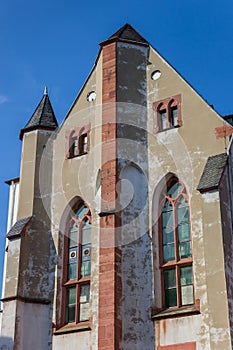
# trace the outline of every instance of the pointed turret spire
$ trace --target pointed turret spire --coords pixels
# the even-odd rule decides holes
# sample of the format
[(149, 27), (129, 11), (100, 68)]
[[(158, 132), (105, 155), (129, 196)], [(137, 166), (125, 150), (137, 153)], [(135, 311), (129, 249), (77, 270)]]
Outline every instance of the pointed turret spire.
[(58, 125), (52, 106), (48, 95), (48, 91), (47, 87), (45, 87), (44, 92), (44, 94), (40, 102), (32, 116), (28, 122), (23, 129), (21, 129), (19, 138), (22, 140), (24, 133), (27, 132), (38, 129), (53, 130), (55, 130), (58, 126)]
[(129, 24), (127, 23), (122, 27), (105, 41), (100, 44), (102, 46), (108, 43), (115, 41), (121, 41), (132, 42), (141, 44), (145, 45), (149, 45), (149, 44), (133, 27)]

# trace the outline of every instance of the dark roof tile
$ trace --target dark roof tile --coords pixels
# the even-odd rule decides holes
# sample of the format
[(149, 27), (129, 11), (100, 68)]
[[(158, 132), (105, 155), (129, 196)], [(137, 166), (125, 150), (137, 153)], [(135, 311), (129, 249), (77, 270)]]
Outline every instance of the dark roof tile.
[(126, 41), (130, 41), (149, 45), (147, 41), (129, 24), (127, 23), (116, 32), (111, 36), (110, 36), (106, 42), (111, 41), (115, 39)]
[(45, 92), (41, 100), (32, 116), (28, 122), (23, 129), (21, 129), (20, 133), (20, 137), (21, 141), (24, 133), (28, 131), (39, 129), (46, 129), (53, 130), (57, 128), (58, 124), (47, 92), (47, 90), (45, 90)]
[(20, 236), (20, 235), (25, 227), (28, 223), (32, 217), (33, 216), (29, 216), (29, 217), (24, 218), (17, 221), (16, 222), (12, 227), (7, 234), (7, 238), (11, 239), (12, 238), (16, 238), (14, 237)]
[(211, 156), (208, 158), (203, 172), (197, 188), (200, 192), (204, 192), (209, 190), (210, 189), (217, 188), (224, 168), (226, 164), (227, 159), (227, 155), (226, 153), (222, 153), (217, 155)]

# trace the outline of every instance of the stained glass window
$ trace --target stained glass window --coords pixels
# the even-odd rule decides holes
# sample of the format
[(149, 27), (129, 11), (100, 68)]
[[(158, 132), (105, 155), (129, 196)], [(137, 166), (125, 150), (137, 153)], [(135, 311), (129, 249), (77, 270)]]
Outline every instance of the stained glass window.
[(186, 190), (183, 184), (179, 182), (177, 178), (172, 178), (170, 181), (164, 196), (162, 199), (164, 204), (163, 203), (161, 214), (161, 226), (162, 232), (161, 236), (162, 242), (162, 263), (161, 268), (163, 276), (164, 294), (164, 305), (167, 307), (174, 307), (193, 304), (194, 302), (193, 276), (192, 271), (192, 254), (191, 245), (190, 222), (189, 205)]
[(65, 254), (66, 254), (67, 267), (65, 287), (66, 297), (66, 311), (64, 319), (64, 323), (76, 323), (86, 321), (90, 318), (90, 309), (89, 305), (90, 293), (91, 263), (91, 255), (92, 251), (91, 242), (91, 215), (90, 210), (86, 205), (82, 204), (78, 206), (78, 208), (71, 213), (68, 225), (67, 250)]

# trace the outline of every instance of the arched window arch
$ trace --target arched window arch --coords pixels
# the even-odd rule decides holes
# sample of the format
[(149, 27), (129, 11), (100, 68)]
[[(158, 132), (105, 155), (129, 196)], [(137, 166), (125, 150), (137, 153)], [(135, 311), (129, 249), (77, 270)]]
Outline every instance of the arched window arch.
[(161, 103), (158, 107), (157, 111), (158, 115), (159, 123), (159, 130), (164, 130), (168, 128), (167, 111), (167, 106), (163, 103)]
[(77, 324), (81, 322), (88, 321), (90, 317), (90, 309), (89, 305), (90, 295), (91, 271), (91, 253), (92, 249), (91, 244), (91, 225), (92, 223), (91, 212), (88, 206), (83, 202), (79, 201), (73, 208), (68, 216), (66, 226), (66, 233), (64, 239), (64, 254), (63, 277), (63, 324)]
[(175, 127), (179, 126), (179, 121), (178, 108), (178, 104), (176, 100), (174, 99), (172, 99), (168, 104), (168, 109), (169, 117), (168, 115), (169, 121), (170, 128), (171, 127)]
[(162, 303), (164, 308), (179, 307), (194, 304), (194, 298), (193, 276), (192, 259), (191, 235), (190, 222), (190, 218), (189, 201), (186, 189), (183, 183), (179, 181), (176, 177), (172, 177), (168, 182), (166, 187), (161, 196), (160, 206), (159, 221), (160, 259), (160, 264), (162, 291)]

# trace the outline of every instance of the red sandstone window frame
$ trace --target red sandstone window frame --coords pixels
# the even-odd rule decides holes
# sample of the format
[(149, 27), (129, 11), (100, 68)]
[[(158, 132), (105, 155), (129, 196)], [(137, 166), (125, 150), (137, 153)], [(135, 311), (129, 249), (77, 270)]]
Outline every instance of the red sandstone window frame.
[[(160, 197), (159, 216), (158, 226), (159, 230), (159, 257), (161, 278), (162, 300), (162, 309), (178, 309), (184, 307), (190, 306), (195, 304), (195, 293), (193, 277), (193, 256), (186, 258), (180, 259), (179, 254), (178, 221), (178, 204), (181, 197), (183, 197), (188, 204), (188, 210), (190, 229), (190, 240), (191, 254), (192, 252), (192, 235), (190, 215), (190, 205), (188, 196), (185, 185), (177, 178), (174, 175), (167, 183), (165, 188)], [(174, 246), (175, 256), (174, 260), (164, 262), (164, 253), (163, 234), (162, 211), (164, 206), (167, 199), (171, 203), (173, 208), (174, 228)], [(192, 267), (192, 275), (193, 297), (193, 303), (182, 305), (181, 296), (181, 279), (180, 274), (181, 268), (185, 267)], [(176, 292), (177, 298), (175, 306), (166, 306), (165, 293), (164, 275), (166, 271), (175, 269), (176, 285)], [(170, 198), (167, 193), (172, 183), (176, 182), (182, 186), (183, 190), (180, 192), (178, 192), (178, 196), (174, 199)]]
[[(89, 207), (86, 202), (82, 201), (78, 201), (72, 209), (67, 219), (66, 227), (66, 231), (64, 237), (64, 247), (63, 270), (62, 295), (61, 326), (67, 328), (67, 330), (71, 329), (75, 327), (83, 326), (90, 327), (91, 321), (91, 317), (87, 320), (81, 321), (79, 320), (80, 314), (80, 290), (82, 286), (91, 286), (91, 274), (87, 277), (81, 277), (81, 262), (82, 250), (81, 237), (83, 224), (86, 219), (91, 223), (92, 223), (91, 211)], [(77, 232), (78, 238), (78, 245), (77, 274), (77, 278), (75, 279), (68, 280), (68, 272), (69, 246), (68, 248), (69, 232), (71, 225), (76, 221), (78, 228)], [(73, 287), (77, 288), (76, 289), (75, 319), (75, 322), (67, 322), (66, 310), (67, 308), (67, 297), (68, 289)], [(84, 217), (79, 223), (75, 215), (75, 211), (82, 206), (83, 204), (88, 210)], [(89, 298), (90, 296), (90, 288), (89, 290)]]
[(90, 152), (90, 124), (84, 126), (79, 128), (75, 128), (66, 132), (66, 158), (68, 159), (84, 155)]
[[(181, 100), (181, 96), (180, 94), (175, 96), (164, 99), (153, 103), (154, 119), (154, 131), (155, 133), (168, 130), (169, 129), (180, 127), (182, 126)], [(163, 121), (164, 113), (166, 116), (166, 122), (165, 119), (163, 123)], [(177, 111), (175, 119), (174, 118), (174, 111)]]

